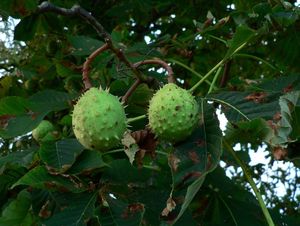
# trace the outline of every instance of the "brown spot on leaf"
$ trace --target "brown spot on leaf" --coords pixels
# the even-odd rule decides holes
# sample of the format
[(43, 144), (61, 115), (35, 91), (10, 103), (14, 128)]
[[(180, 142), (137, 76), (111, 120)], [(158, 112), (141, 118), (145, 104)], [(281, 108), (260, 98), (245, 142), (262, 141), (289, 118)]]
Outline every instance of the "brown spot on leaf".
[(207, 155), (207, 160), (206, 169), (209, 170), (211, 168), (212, 164), (212, 157), (210, 153)]
[(37, 117), (38, 115), (39, 114), (30, 110), (26, 113), (29, 115), (30, 115), (32, 120), (35, 120)]
[(284, 91), (282, 92), (286, 93), (290, 92), (294, 89), (293, 88), (292, 84), (290, 84), (282, 90)]
[(203, 196), (198, 202), (198, 209), (197, 207), (196, 212), (202, 214), (207, 208), (209, 203), (210, 197), (208, 196)]
[(126, 207), (121, 216), (122, 218), (126, 219), (139, 212), (145, 211), (144, 210), (144, 205), (140, 203), (133, 203), (135, 204), (131, 204)]
[(179, 164), (181, 162), (179, 158), (173, 154), (170, 154), (169, 157), (169, 164), (171, 168), (174, 172), (176, 172)]
[(273, 148), (272, 153), (273, 151), (273, 155), (276, 160), (283, 160), (287, 157), (288, 153), (287, 149), (283, 148), (278, 146), (278, 147)]
[(203, 147), (205, 145), (205, 141), (201, 139), (200, 139), (195, 142), (198, 148), (199, 147)]
[(39, 217), (43, 218), (47, 218), (51, 216), (51, 211), (48, 209), (50, 201), (48, 199), (46, 202), (41, 208), (38, 215), (39, 215)]
[(15, 118), (15, 115), (1, 115), (0, 118), (0, 126), (3, 130), (4, 129), (8, 126), (8, 121), (13, 118)]
[(48, 182), (44, 182), (45, 187), (48, 189), (58, 188), (57, 187), (57, 186), (55, 182), (46, 181)]
[(161, 214), (161, 215), (166, 217), (167, 216), (168, 216), (171, 211), (175, 209), (176, 205), (175, 201), (171, 198), (173, 197), (169, 197), (167, 201), (166, 206), (163, 210)]
[(61, 186), (59, 186), (58, 189), (58, 191), (62, 193), (67, 193), (71, 191), (65, 187)]
[(200, 162), (198, 154), (194, 151), (190, 151), (188, 152), (189, 158), (194, 162), (192, 163), (196, 164)]
[(265, 101), (266, 93), (264, 92), (257, 92), (253, 93), (249, 95), (244, 98), (245, 99), (249, 101), (252, 101), (256, 103), (261, 103)]
[(175, 108), (176, 111), (180, 110), (181, 106), (177, 105)]
[(96, 189), (96, 185), (91, 181), (90, 180), (88, 190), (90, 191), (94, 191)]
[(282, 119), (280, 118), (282, 117), (280, 112), (276, 112), (273, 117), (273, 119), (276, 123), (277, 122)]
[(276, 132), (278, 127), (272, 120), (268, 120), (267, 123), (268, 126), (273, 130), (274, 130), (275, 134)]
[(17, 4), (17, 7), (15, 8), (15, 12), (19, 13), (21, 16), (25, 16), (29, 13), (28, 12), (24, 6), (26, 4), (22, 3), (24, 4)]
[(190, 172), (183, 177), (183, 181), (181, 182), (185, 183), (189, 180), (193, 178), (197, 179), (199, 177), (203, 174), (202, 173), (197, 171), (192, 171), (194, 172)]

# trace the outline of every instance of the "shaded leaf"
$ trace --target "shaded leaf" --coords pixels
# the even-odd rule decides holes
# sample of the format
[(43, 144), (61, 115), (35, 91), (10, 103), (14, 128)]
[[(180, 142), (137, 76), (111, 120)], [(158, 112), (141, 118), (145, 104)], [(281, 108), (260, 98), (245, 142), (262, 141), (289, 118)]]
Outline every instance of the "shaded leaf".
[[(244, 190), (241, 186), (237, 185), (230, 180), (230, 178), (226, 177), (224, 169), (218, 167), (216, 170), (207, 176), (205, 183), (201, 191), (197, 195), (196, 199), (198, 204), (198, 208), (202, 209), (197, 218), (203, 225), (208, 226), (215, 225), (222, 226), (243, 225), (247, 226), (256, 225), (265, 225), (266, 222), (261, 211), (257, 201), (253, 195), (248, 191)], [(247, 205), (247, 211), (242, 207)]]
[(298, 103), (297, 105), (292, 112), (291, 116), (291, 120), (290, 122), (293, 130), (292, 131), (290, 135), (290, 136), (292, 140), (299, 139), (300, 137), (300, 107)]
[(21, 225), (24, 226), (30, 226), (35, 224), (35, 220), (30, 210), (31, 204), (31, 200), (30, 195), (27, 191), (23, 190), (18, 195), (16, 199), (14, 200), (3, 210), (2, 215), (0, 218), (0, 225), (11, 226)]
[(34, 36), (38, 26), (38, 22), (39, 16), (37, 15), (31, 15), (27, 17), (21, 20), (21, 21), (16, 27), (14, 33), (14, 39), (17, 40), (21, 40), (26, 41), (32, 39)]
[(280, 120), (276, 123), (273, 126), (273, 134), (269, 137), (267, 138), (267, 142), (273, 146), (279, 146), (286, 147), (286, 144), (291, 141), (289, 137), (293, 129), (291, 124), (292, 118), (292, 113), (300, 97), (300, 91), (294, 91), (286, 94), (280, 97), (279, 101), (280, 109)]
[(263, 99), (255, 99), (256, 92), (239, 92), (233, 91), (231, 92), (221, 92), (217, 94), (213, 94), (206, 99), (208, 99), (216, 102), (222, 105), (222, 111), (225, 113), (226, 117), (229, 121), (236, 122), (246, 120), (251, 120), (257, 118), (272, 119), (275, 114), (279, 111), (279, 106), (278, 101), (280, 93), (274, 92), (276, 93), (266, 93)]
[(43, 119), (49, 112), (62, 110), (69, 107), (68, 102), (72, 100), (72, 96), (66, 93), (52, 90), (47, 90), (36, 93), (28, 99), (23, 98), (19, 97), (8, 97), (1, 99), (0, 104), (0, 116), (5, 116), (5, 118), (1, 117), (0, 120), (0, 136), (4, 138), (10, 138), (25, 134), (31, 131), (38, 126)]
[(68, 171), (69, 174), (79, 174), (89, 172), (94, 170), (97, 169), (103, 168), (108, 166), (109, 165), (105, 163), (102, 158), (102, 154), (100, 152), (92, 150), (85, 150), (78, 156), (76, 161)]
[(56, 143), (50, 142), (43, 143), (39, 151), (40, 156), (42, 161), (44, 161), (47, 165), (48, 166), (60, 172), (64, 172), (71, 167), (73, 163), (74, 163), (76, 158), (84, 149), (84, 147), (75, 139), (66, 139), (58, 141)]
[(86, 190), (83, 183), (79, 181), (75, 181), (71, 176), (68, 177), (60, 175), (52, 175), (47, 171), (45, 167), (41, 166), (38, 166), (27, 173), (15, 183), (12, 187), (13, 188), (19, 185), (26, 185), (30, 186), (34, 188), (45, 189), (52, 191), (68, 191), (76, 193)]
[(172, 224), (176, 223), (186, 210), (199, 190), (203, 183), (206, 175), (215, 169), (219, 162), (222, 151), (222, 135), (219, 126), (218, 120), (215, 114), (213, 107), (207, 103), (206, 103), (204, 99), (199, 99), (200, 109), (201, 124), (194, 132), (191, 137), (181, 144), (175, 147), (175, 151), (173, 154), (177, 160), (177, 167), (170, 167), (173, 172), (173, 187), (174, 191), (172, 196), (174, 201), (179, 196), (184, 195), (183, 203), (177, 203), (180, 209), (178, 214)]
[(241, 25), (237, 27), (236, 32), (235, 32), (233, 37), (228, 43), (229, 48), (224, 58), (226, 59), (231, 57), (234, 52), (243, 44), (249, 41), (255, 34), (254, 30), (253, 30), (248, 27), (244, 25)]
[(89, 55), (97, 49), (101, 47), (104, 43), (101, 41), (85, 36), (68, 36), (68, 39), (69, 41), (73, 47), (72, 55), (80, 56)]
[(134, 203), (130, 204), (126, 203), (120, 199), (119, 198), (115, 198), (111, 196), (106, 196), (106, 200), (108, 204), (108, 210), (103, 209), (100, 216), (100, 221), (101, 225), (105, 226), (109, 225), (120, 226), (125, 226), (142, 225), (145, 208), (143, 204), (139, 203)]
[(63, 196), (63, 201), (60, 212), (57, 212), (47, 220), (42, 223), (47, 226), (57, 226), (58, 224), (61, 226), (85, 226), (87, 221), (94, 213), (94, 207), (97, 196), (97, 193), (82, 193), (78, 194), (68, 194)]
[(231, 143), (240, 143), (245, 144), (250, 143), (253, 145), (260, 145), (268, 136), (271, 131), (271, 129), (268, 123), (264, 120), (260, 118), (259, 118), (248, 121), (244, 121), (236, 123), (229, 123), (227, 124), (226, 133), (226, 140), (227, 140)]
[[(1, 10), (3, 10), (7, 11), (11, 15), (18, 18), (23, 17), (29, 14), (36, 9), (37, 3), (37, 1), (35, 0), (26, 0), (28, 1), (21, 0), (17, 0), (13, 1), (9, 0), (2, 0), (1, 3)], [(17, 8), (16, 6), (17, 4)]]
[(76, 96), (73, 96), (67, 93), (53, 90), (45, 90), (37, 93), (33, 95), (29, 98), (30, 103), (31, 101), (32, 106), (37, 112), (40, 111), (50, 112), (51, 111), (59, 111), (69, 107), (70, 105), (70, 101)]
[(9, 115), (14, 116), (23, 114), (27, 112), (30, 105), (29, 101), (27, 99), (20, 97), (12, 96), (8, 96), (10, 97), (7, 97), (0, 99), (0, 115)]
[(4, 77), (0, 78), (0, 98), (2, 98), (6, 96), (9, 90), (13, 85), (13, 80), (11, 76), (2, 76)]
[(12, 164), (12, 163), (16, 164), (20, 164), (22, 166), (27, 166), (31, 163), (33, 159), (33, 155), (34, 155), (36, 150), (34, 149), (30, 149), (28, 150), (27, 150), (15, 152), (10, 153), (4, 156), (0, 157), (0, 166), (3, 166), (7, 164)]

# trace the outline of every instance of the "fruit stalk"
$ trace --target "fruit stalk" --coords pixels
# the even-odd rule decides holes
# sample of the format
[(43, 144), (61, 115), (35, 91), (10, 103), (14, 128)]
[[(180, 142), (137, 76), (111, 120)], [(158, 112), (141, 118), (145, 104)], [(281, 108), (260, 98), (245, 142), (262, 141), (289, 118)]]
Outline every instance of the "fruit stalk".
[(168, 76), (168, 83), (175, 83), (175, 81), (174, 74), (172, 69), (165, 61), (155, 58), (156, 59), (145, 60), (138, 62), (133, 65), (136, 69), (137, 68), (142, 65), (151, 64), (158, 64), (162, 66), (162, 67), (166, 69)]
[(128, 99), (140, 84), (142, 83), (140, 79), (137, 79), (128, 90), (124, 96), (122, 97), (122, 101), (125, 105), (126, 104)]
[(89, 74), (89, 67), (91, 63), (96, 57), (97, 56), (108, 49), (109, 49), (109, 47), (107, 43), (106, 43), (91, 54), (86, 60), (83, 65), (82, 74), (82, 79), (84, 84), (85, 90), (91, 89), (92, 85), (88, 76)]

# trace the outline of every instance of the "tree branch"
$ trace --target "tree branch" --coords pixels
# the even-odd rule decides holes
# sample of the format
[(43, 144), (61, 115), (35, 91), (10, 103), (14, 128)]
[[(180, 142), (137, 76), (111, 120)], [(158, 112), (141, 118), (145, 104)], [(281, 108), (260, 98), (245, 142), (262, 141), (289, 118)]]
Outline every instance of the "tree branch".
[[(75, 5), (70, 9), (63, 8), (56, 6), (49, 2), (45, 1), (40, 4), (37, 11), (38, 13), (53, 12), (61, 15), (68, 16), (78, 16), (85, 20), (87, 23), (91, 24), (101, 38), (105, 40), (106, 46), (104, 50), (99, 50), (100, 52), (95, 54), (97, 55), (103, 51), (107, 49), (111, 49), (111, 50), (118, 58), (122, 62), (132, 71), (136, 78), (142, 82), (148, 82), (147, 77), (142, 74), (137, 68), (137, 67), (128, 60), (124, 54), (123, 50), (114, 46), (110, 35), (106, 32), (104, 28), (95, 18), (91, 13), (82, 8), (78, 5)], [(85, 88), (88, 89), (91, 87), (91, 84), (88, 77), (88, 72), (89, 72), (88, 68), (91, 62), (94, 58), (92, 54), (85, 63), (83, 74), (83, 80)], [(174, 82), (173, 74), (172, 70), (169, 65), (162, 61), (158, 60), (152, 61), (152, 63), (156, 63), (160, 64), (167, 69), (168, 73), (168, 82)], [(149, 62), (145, 61), (137, 66), (144, 64), (149, 64), (151, 60)]]
[(85, 20), (87, 22), (92, 25), (97, 32), (99, 36), (103, 38), (105, 42), (110, 42), (111, 38), (109, 34), (105, 31), (104, 27), (93, 17), (91, 13), (82, 8), (78, 5), (74, 5), (71, 9), (69, 9), (58, 7), (49, 2), (46, 1), (41, 3), (38, 7), (38, 13), (50, 12), (54, 12), (61, 15), (68, 16), (79, 16)]

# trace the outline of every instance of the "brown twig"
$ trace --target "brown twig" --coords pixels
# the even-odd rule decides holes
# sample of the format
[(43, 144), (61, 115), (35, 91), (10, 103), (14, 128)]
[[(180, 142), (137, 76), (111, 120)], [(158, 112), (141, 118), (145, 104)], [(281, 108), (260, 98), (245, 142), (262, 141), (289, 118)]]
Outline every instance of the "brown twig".
[(89, 67), (91, 63), (95, 58), (97, 56), (101, 53), (109, 48), (108, 44), (106, 43), (91, 54), (86, 60), (83, 65), (82, 74), (82, 79), (86, 90), (90, 89), (92, 86), (92, 85), (88, 76), (89, 74)]
[(225, 86), (229, 78), (229, 74), (231, 66), (232, 60), (229, 60), (229, 61), (225, 63), (224, 70), (220, 83), (220, 88), (226, 87)]
[(52, 12), (54, 12), (61, 15), (68, 16), (78, 16), (84, 19), (87, 23), (91, 24), (101, 38), (105, 41), (108, 46), (108, 48), (112, 50), (121, 62), (123, 62), (126, 66), (130, 68), (135, 76), (139, 79), (143, 81), (147, 81), (147, 78), (141, 74), (137, 68), (133, 66), (134, 65), (130, 62), (128, 60), (125, 56), (122, 49), (115, 47), (113, 44), (110, 34), (106, 32), (104, 28), (95, 18), (91, 13), (82, 8), (78, 5), (74, 5), (71, 9), (69, 9), (58, 7), (49, 2), (46, 1), (41, 3), (38, 7), (37, 13)]
[[(169, 83), (173, 83), (175, 82), (174, 75), (172, 68), (165, 62), (159, 59), (153, 59), (149, 60), (144, 60), (131, 65), (133, 67), (137, 70), (138, 67), (142, 65), (149, 64), (158, 64), (165, 68), (167, 70), (168, 76), (168, 81)], [(126, 93), (122, 98), (122, 102), (127, 103), (128, 98), (129, 98), (136, 89), (141, 83), (149, 81), (150, 80), (142, 80), (138, 78), (132, 85)]]
[(39, 13), (50, 12), (54, 12), (61, 15), (68, 16), (79, 16), (85, 20), (87, 22), (92, 25), (102, 39), (103, 38), (107, 43), (107, 40), (111, 40), (109, 33), (107, 33), (102, 25), (93, 17), (91, 13), (82, 8), (78, 5), (74, 5), (71, 9), (69, 9), (58, 7), (49, 2), (45, 1), (40, 4), (37, 11)]
[(153, 59), (149, 60), (145, 60), (138, 62), (133, 65), (136, 69), (137, 68), (142, 65), (149, 64), (158, 64), (160, 65), (167, 70), (168, 76), (168, 83), (175, 83), (174, 74), (172, 69), (166, 62), (159, 59)]
[(142, 82), (140, 79), (137, 79), (128, 90), (124, 96), (122, 97), (122, 101), (125, 105), (127, 103), (128, 99), (136, 89)]

